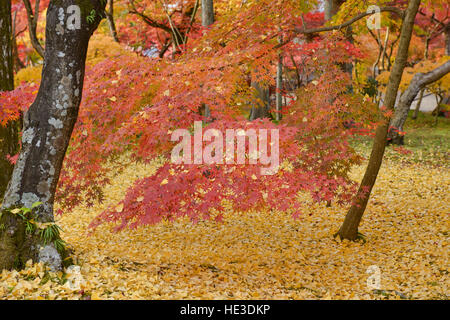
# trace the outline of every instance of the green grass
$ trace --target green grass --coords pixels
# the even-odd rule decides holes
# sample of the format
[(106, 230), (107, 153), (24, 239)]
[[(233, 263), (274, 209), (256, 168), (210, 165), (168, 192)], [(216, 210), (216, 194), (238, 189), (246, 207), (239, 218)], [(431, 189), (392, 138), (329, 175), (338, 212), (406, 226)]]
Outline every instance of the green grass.
[[(435, 125), (435, 117), (428, 113), (419, 113), (418, 118), (413, 120), (410, 113), (403, 129), (406, 133), (403, 148), (412, 152), (411, 154), (403, 154), (395, 150), (399, 146), (388, 146), (386, 150), (385, 157), (389, 159), (405, 162), (419, 162), (439, 166), (449, 166), (450, 148), (450, 118), (437, 117), (437, 125)], [(351, 141), (356, 150), (366, 156), (370, 154), (372, 143), (372, 138), (368, 137), (358, 137)]]

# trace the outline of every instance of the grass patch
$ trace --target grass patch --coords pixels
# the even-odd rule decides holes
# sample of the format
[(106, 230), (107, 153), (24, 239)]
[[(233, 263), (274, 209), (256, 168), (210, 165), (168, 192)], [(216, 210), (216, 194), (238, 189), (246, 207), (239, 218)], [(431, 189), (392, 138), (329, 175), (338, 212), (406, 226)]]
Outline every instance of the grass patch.
[[(412, 112), (410, 112), (404, 130), (406, 133), (405, 140), (405, 145), (399, 149), (398, 146), (394, 146), (390, 145), (386, 150), (385, 157), (392, 160), (404, 162), (419, 162), (421, 163), (447, 167), (449, 165), (450, 145), (450, 118), (439, 117), (435, 126), (435, 117), (429, 113), (424, 113), (420, 112), (417, 119), (413, 120), (411, 117)], [(368, 157), (372, 146), (372, 137), (355, 137), (352, 141), (353, 147), (360, 153)], [(405, 149), (412, 152), (408, 154), (400, 152)]]

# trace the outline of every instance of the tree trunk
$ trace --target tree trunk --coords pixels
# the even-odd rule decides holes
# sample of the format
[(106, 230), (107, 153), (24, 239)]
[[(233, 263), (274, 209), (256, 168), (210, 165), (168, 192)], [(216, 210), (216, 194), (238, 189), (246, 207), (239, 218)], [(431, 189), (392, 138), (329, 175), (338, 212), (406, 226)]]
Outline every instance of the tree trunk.
[(281, 93), (282, 89), (283, 71), (282, 56), (283, 55), (279, 54), (277, 67), (276, 82), (276, 107), (275, 120), (279, 121), (281, 120), (282, 104), (282, 95)]
[(403, 94), (400, 99), (397, 107), (396, 107), (394, 116), (391, 121), (390, 125), (391, 129), (388, 136), (389, 143), (398, 144), (404, 144), (403, 135), (398, 133), (399, 131), (403, 131), (403, 127), (406, 120), (412, 103), (417, 94), (428, 85), (438, 80), (450, 72), (450, 61), (448, 61), (435, 69), (427, 73), (419, 73), (415, 74), (408, 87)]
[(214, 7), (213, 0), (202, 0), (202, 26), (206, 27), (209, 26), (214, 23), (215, 18), (214, 13)]
[(24, 63), (20, 60), (18, 52), (17, 41), (16, 27), (16, 23), (17, 19), (16, 20), (17, 14), (17, 10), (14, 14), (12, 21), (12, 48), (13, 52), (12, 54), (13, 56), (14, 72), (18, 73), (17, 72), (21, 70), (19, 69), (25, 68), (25, 67)]
[[(369, 199), (371, 191), (375, 183), (382, 161), (385, 149), (388, 131), (388, 126), (389, 122), (386, 118), (383, 123), (377, 127), (372, 150), (367, 168), (353, 203), (342, 225), (337, 234), (341, 239), (356, 240), (358, 237), (358, 228)], [(415, 19), (421, 0), (410, 0), (408, 4), (401, 28), (400, 41), (396, 59), (387, 84), (385, 104), (388, 110), (394, 110), (394, 107), (398, 89), (407, 60), (408, 56), (408, 51)]]
[(326, 21), (330, 20), (332, 16), (332, 11), (331, 13), (332, 7), (332, 0), (325, 0), (324, 3), (324, 16)]
[(20, 266), (29, 259), (48, 264), (53, 271), (61, 268), (63, 252), (57, 250), (54, 242), (47, 243), (36, 233), (25, 233), (24, 220), (11, 212), (7, 209), (29, 207), (37, 201), (43, 204), (33, 211), (34, 220), (40, 222), (54, 222), (53, 208), (55, 192), (63, 161), (74, 125), (77, 119), (83, 86), (86, 57), (89, 39), (104, 16), (105, 5), (99, 1), (83, 0), (51, 0), (47, 12), (46, 35), (46, 46), (41, 85), (35, 101), (24, 116), (24, 125), (22, 139), (22, 148), (1, 207), (3, 228), (0, 234), (0, 270)]
[(417, 104), (413, 114), (412, 117), (413, 120), (417, 119), (420, 109), (423, 98), (424, 93), (425, 89), (422, 89), (420, 92)]
[[(202, 0), (202, 25), (203, 27), (207, 27), (214, 23), (215, 18), (214, 13), (214, 5), (213, 0)], [(203, 110), (204, 108), (204, 118), (208, 121), (210, 120), (211, 116), (211, 111), (209, 106), (205, 104)]]
[[(11, 0), (0, 2), (0, 51), (2, 54), (2, 60), (0, 63), (0, 91), (9, 91), (14, 89), (13, 68), (13, 54), (12, 31), (11, 8)], [(4, 127), (0, 125), (0, 200), (2, 199), (9, 181), (11, 177), (13, 169), (13, 165), (6, 158), (7, 155), (15, 155), (18, 150), (18, 127), (17, 122), (10, 122)]]
[(40, 43), (37, 37), (37, 26), (39, 15), (39, 10), (40, 0), (36, 0), (34, 12), (31, 5), (30, 0), (23, 0), (26, 9), (28, 22), (29, 34), (32, 46), (41, 57), (44, 57), (44, 49)]
[(270, 101), (269, 88), (263, 87), (260, 83), (256, 82), (252, 82), (251, 85), (255, 91), (255, 100), (250, 111), (249, 120), (252, 121), (256, 119), (267, 118), (272, 118), (270, 111)]
[(340, 7), (345, 1), (346, 0), (325, 0), (324, 4), (325, 20), (327, 21), (331, 19), (338, 11)]
[(445, 31), (445, 55), (450, 56), (450, 24), (449, 22), (446, 26)]
[(114, 4), (113, 0), (108, 0), (108, 8), (105, 12), (111, 34), (115, 42), (119, 43), (119, 40), (115, 23), (114, 18)]

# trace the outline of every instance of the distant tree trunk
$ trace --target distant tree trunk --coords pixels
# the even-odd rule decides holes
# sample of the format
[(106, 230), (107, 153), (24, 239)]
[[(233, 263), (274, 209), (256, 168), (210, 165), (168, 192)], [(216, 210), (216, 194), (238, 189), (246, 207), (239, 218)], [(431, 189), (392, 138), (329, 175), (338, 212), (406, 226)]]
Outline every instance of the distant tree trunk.
[[(325, 19), (326, 21), (331, 20), (334, 15), (339, 11), (340, 7), (345, 1), (346, 0), (325, 0)], [(340, 66), (344, 72), (349, 73), (351, 78), (352, 77), (353, 65), (352, 63), (342, 63), (344, 64), (340, 64)], [(355, 42), (354, 41), (352, 31), (352, 27), (348, 26), (345, 31), (345, 36), (347, 40), (351, 43)]]
[(20, 60), (18, 52), (17, 42), (17, 38), (18, 34), (16, 34), (16, 20), (17, 12), (18, 11), (14, 12), (14, 16), (12, 22), (12, 44), (14, 69), (15, 72), (17, 72), (21, 69), (25, 67), (24, 63)]
[[(14, 89), (13, 70), (13, 52), (12, 31), (11, 8), (11, 0), (3, 0), (0, 4), (0, 51), (3, 59), (0, 62), (0, 91), (9, 91)], [(7, 155), (15, 155), (18, 151), (18, 122), (10, 122), (4, 127), (0, 125), (0, 200), (2, 199), (9, 181), (11, 177), (13, 169), (13, 165), (6, 158)]]
[(447, 23), (445, 30), (445, 55), (450, 56), (450, 23)]
[[(46, 35), (46, 46), (41, 84), (36, 99), (24, 116), (24, 125), (22, 139), (22, 148), (1, 207), (2, 216), (0, 222), (4, 225), (0, 233), (0, 270), (22, 266), (29, 258), (36, 262), (44, 262), (53, 270), (61, 269), (63, 252), (57, 250), (54, 242), (45, 242), (36, 231), (30, 234), (25, 231), (25, 221), (6, 209), (28, 207), (37, 201), (42, 203), (33, 213), (33, 220), (49, 224), (54, 221), (53, 209), (55, 192), (63, 161), (77, 117), (82, 94), (86, 57), (89, 39), (103, 17), (105, 6), (101, 1), (81, 0), (51, 0), (47, 12)], [(86, 13), (91, 13), (88, 20)]]
[(202, 0), (202, 26), (206, 27), (214, 23), (215, 19), (214, 8), (213, 0)]
[(109, 27), (111, 35), (113, 38), (115, 42), (119, 43), (119, 40), (115, 23), (114, 18), (114, 5), (113, 0), (108, 0), (108, 7), (106, 11), (105, 9), (105, 12)]
[(345, 1), (346, 0), (325, 0), (324, 2), (325, 20), (327, 21), (331, 19), (338, 11), (340, 7)]
[[(413, 120), (417, 119), (420, 109), (424, 93), (425, 89), (426, 88), (422, 88), (420, 92), (417, 104), (413, 114), (412, 117)], [(426, 41), (424, 53), (424, 59), (428, 59), (429, 48), (430, 38), (428, 35), (426, 38)]]
[[(358, 191), (354, 198), (354, 202), (348, 212), (342, 225), (337, 234), (341, 239), (356, 240), (358, 237), (358, 228), (362, 217), (366, 208), (371, 192), (376, 180), (382, 161), (386, 145), (389, 123), (386, 118), (383, 124), (379, 125), (376, 130), (373, 146), (368, 165)], [(385, 104), (388, 110), (394, 110), (395, 102), (399, 86), (408, 56), (408, 51), (415, 19), (421, 0), (410, 0), (406, 10), (401, 29), (400, 40), (396, 59), (387, 84)]]
[(282, 56), (283, 55), (279, 54), (277, 66), (276, 83), (276, 107), (275, 120), (279, 121), (281, 120), (282, 102), (282, 95), (281, 90), (282, 92), (283, 72)]
[(31, 5), (30, 0), (23, 0), (26, 9), (28, 22), (29, 34), (32, 46), (41, 57), (44, 57), (44, 49), (40, 43), (37, 37), (37, 26), (39, 15), (39, 10), (40, 0), (36, 0), (34, 12)]
[(324, 0), (324, 16), (326, 21), (330, 20), (332, 16), (332, 0)]
[(251, 85), (255, 91), (255, 98), (251, 110), (249, 117), (249, 120), (252, 121), (256, 119), (265, 118), (272, 118), (270, 111), (270, 100), (269, 89), (263, 86), (258, 82), (252, 82)]
[[(213, 0), (202, 0), (202, 25), (203, 27), (207, 27), (213, 24), (215, 19), (214, 10), (214, 5)], [(211, 117), (211, 111), (209, 106), (205, 104), (204, 107), (204, 115), (205, 119), (210, 119)]]
[(398, 144), (404, 144), (404, 136), (399, 134), (398, 131), (403, 131), (403, 127), (406, 120), (412, 103), (417, 94), (428, 85), (438, 80), (450, 72), (450, 61), (448, 61), (435, 69), (425, 74), (421, 73), (415, 74), (408, 87), (402, 95), (396, 108), (394, 116), (391, 121), (390, 126), (392, 128), (389, 132), (388, 139), (389, 137), (389, 143)]
[(413, 114), (412, 117), (413, 120), (417, 119), (419, 111), (420, 111), (421, 104), (422, 102), (425, 89), (424, 87), (420, 92), (417, 104)]

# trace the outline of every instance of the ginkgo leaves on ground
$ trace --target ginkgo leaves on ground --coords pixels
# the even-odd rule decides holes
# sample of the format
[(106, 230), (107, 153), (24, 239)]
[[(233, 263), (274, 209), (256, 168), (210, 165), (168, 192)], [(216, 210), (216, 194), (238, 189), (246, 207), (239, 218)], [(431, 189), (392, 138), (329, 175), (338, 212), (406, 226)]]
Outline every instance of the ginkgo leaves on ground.
[[(303, 204), (302, 214), (296, 220), (287, 212), (278, 212), (266, 207), (263, 211), (233, 212), (226, 208), (222, 224), (211, 221), (194, 224), (186, 219), (112, 233), (109, 225), (102, 225), (88, 238), (88, 227), (93, 218), (106, 208), (120, 200), (124, 192), (137, 178), (154, 173), (160, 162), (130, 166), (114, 178), (111, 186), (107, 187), (105, 203), (90, 208), (80, 207), (62, 217), (58, 222), (64, 230), (62, 236), (73, 248), (75, 262), (81, 267), (79, 287), (70, 285), (75, 274), (48, 273), (42, 265), (29, 265), (24, 271), (4, 271), (0, 276), (0, 298), (19, 299), (287, 299), (448, 299), (449, 292), (448, 267), (448, 243), (450, 200), (447, 187), (450, 181), (448, 168), (433, 168), (419, 164), (401, 165), (389, 161), (384, 163), (360, 230), (366, 242), (341, 242), (333, 238), (345, 214), (345, 208), (315, 204), (307, 195), (298, 195)], [(382, 286), (377, 292), (367, 287), (368, 267), (379, 266)], [(352, 178), (357, 179), (361, 177), (364, 167), (360, 166), (352, 170)]]

